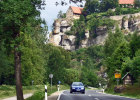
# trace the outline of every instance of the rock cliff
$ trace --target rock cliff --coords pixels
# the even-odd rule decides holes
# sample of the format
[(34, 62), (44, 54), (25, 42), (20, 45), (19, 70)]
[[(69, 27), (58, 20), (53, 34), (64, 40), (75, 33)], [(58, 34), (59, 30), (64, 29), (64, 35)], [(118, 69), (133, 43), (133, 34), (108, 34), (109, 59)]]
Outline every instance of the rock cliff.
[[(73, 21), (69, 19), (65, 19), (66, 18), (62, 19), (57, 19), (54, 23), (54, 29), (52, 33), (51, 35), (50, 33), (50, 43), (53, 43), (54, 45), (63, 47), (64, 49), (72, 51), (77, 49), (79, 48), (90, 47), (89, 46), (97, 44), (98, 45), (103, 45), (108, 35), (107, 32), (107, 28), (104, 26), (98, 27), (96, 30), (97, 34), (96, 38), (91, 38), (89, 32), (87, 31), (86, 30), (85, 37), (86, 35), (85, 39), (81, 41), (79, 46), (78, 47), (78, 48), (77, 48), (75, 44), (76, 36), (72, 35), (66, 35), (65, 32), (70, 30), (72, 25), (73, 25)], [(132, 14), (117, 16), (110, 16), (110, 19), (112, 19), (116, 21), (119, 27), (125, 34), (132, 33), (137, 30), (138, 31), (140, 32), (140, 13), (135, 13), (137, 14)], [(115, 28), (115, 26), (113, 26), (113, 31)]]

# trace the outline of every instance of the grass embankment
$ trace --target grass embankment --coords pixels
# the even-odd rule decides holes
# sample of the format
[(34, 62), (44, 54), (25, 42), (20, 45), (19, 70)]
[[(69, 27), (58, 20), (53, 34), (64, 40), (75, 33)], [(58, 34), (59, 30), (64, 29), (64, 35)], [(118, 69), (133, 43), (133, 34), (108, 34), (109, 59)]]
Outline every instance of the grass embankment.
[(107, 90), (106, 92), (112, 94), (116, 95), (125, 96), (133, 98), (140, 99), (140, 84), (133, 84), (135, 85), (126, 86), (124, 91), (121, 92), (123, 93), (116, 93), (114, 92), (114, 88), (113, 87)]
[[(33, 86), (23, 86), (23, 93), (25, 94), (30, 93), (34, 93), (34, 95), (26, 100), (43, 100), (45, 92), (45, 86), (43, 85), (35, 85)], [(16, 87), (15, 86), (3, 85), (1, 86), (0, 87), (0, 100), (1, 100), (5, 98), (12, 97), (10, 96), (15, 96), (16, 94), (16, 88), (15, 90)], [(55, 92), (56, 90), (57, 92), (57, 86), (53, 86), (52, 88), (52, 92), (50, 86), (48, 86), (48, 95), (49, 95)], [(70, 87), (66, 85), (62, 85), (60, 88), (60, 90), (68, 89)]]
[[(45, 90), (41, 91), (39, 91), (35, 92), (33, 96), (28, 98), (28, 99), (25, 100), (43, 100), (45, 95), (45, 91), (44, 93)], [(48, 96), (57, 91), (57, 86), (53, 86), (51, 91), (51, 87), (49, 86), (48, 85), (47, 90)], [(60, 87), (60, 91), (63, 90), (65, 90), (69, 88), (69, 86), (67, 85), (61, 85)]]
[[(1, 86), (0, 87), (0, 100), (4, 98), (11, 97), (11, 96), (15, 96), (16, 94), (16, 87), (15, 86), (3, 85)], [(37, 91), (43, 90), (44, 89), (44, 85), (38, 85), (34, 86), (23, 86), (23, 93), (25, 94), (29, 93), (33, 93)]]

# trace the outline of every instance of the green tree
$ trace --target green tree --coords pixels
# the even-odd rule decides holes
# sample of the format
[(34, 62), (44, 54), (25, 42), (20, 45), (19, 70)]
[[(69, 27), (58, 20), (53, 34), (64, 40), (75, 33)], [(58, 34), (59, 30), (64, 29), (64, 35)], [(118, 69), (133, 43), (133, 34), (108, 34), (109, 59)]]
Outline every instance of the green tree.
[(107, 11), (108, 9), (112, 9), (117, 7), (118, 5), (118, 0), (102, 0), (100, 6), (101, 11)]
[(138, 82), (138, 79), (140, 75), (140, 48), (136, 53), (136, 57), (133, 58), (133, 66), (131, 71), (130, 71), (133, 76), (136, 82), (137, 80)]
[(57, 18), (66, 18), (66, 13), (64, 13), (60, 10), (58, 13)]
[(130, 42), (131, 54), (131, 58), (133, 58), (134, 57), (137, 50), (140, 49), (140, 44), (139, 46), (140, 42), (140, 34), (139, 36), (138, 32), (135, 32), (132, 37), (131, 41)]
[(124, 42), (122, 42), (118, 47), (117, 49), (116, 47), (116, 49), (110, 58), (111, 59), (107, 59), (110, 61), (107, 61), (108, 65), (107, 63), (108, 73), (109, 77), (112, 77), (113, 76), (115, 72), (123, 70), (122, 69), (122, 65), (124, 61), (125, 63), (125, 58), (129, 57), (130, 55), (130, 48), (128, 43)]
[(56, 47), (52, 45), (48, 44), (46, 48), (46, 54), (48, 55), (48, 59), (47, 64), (45, 67), (46, 67), (47, 73), (48, 75), (45, 76), (49, 76), (49, 74), (54, 74), (54, 81), (53, 81), (56, 85), (59, 79), (60, 80), (63, 82), (64, 77), (65, 73), (65, 68), (69, 68), (70, 62), (70, 56), (69, 52), (60, 47)]
[(84, 67), (82, 69), (81, 76), (82, 76), (80, 80), (85, 84), (89, 86), (92, 86), (97, 87), (98, 82), (97, 77), (97, 76), (94, 72), (93, 70), (89, 70), (88, 68)]
[(140, 0), (135, 0), (135, 3), (134, 4), (135, 8), (140, 8)]
[(120, 44), (121, 43), (124, 41), (124, 37), (123, 34), (119, 28), (116, 28), (115, 33), (109, 32), (108, 37), (105, 42), (104, 49), (105, 55), (106, 57), (110, 57), (116, 49)]
[(86, 5), (85, 3), (84, 11), (86, 11), (86, 13), (91, 14), (92, 13), (99, 12), (99, 0), (86, 0)]
[(91, 37), (92, 35), (94, 39), (95, 38), (98, 36), (97, 32), (97, 28), (101, 27), (105, 27), (109, 30), (113, 25), (114, 27), (115, 21), (112, 20), (108, 18), (101, 18), (103, 17), (99, 14), (92, 14), (90, 15), (89, 15), (85, 18), (87, 18), (87, 29), (89, 29), (90, 35)]
[(65, 73), (64, 82), (70, 85), (73, 83), (71, 82), (76, 82), (80, 81), (80, 74), (79, 70), (73, 69), (65, 69)]
[(78, 20), (74, 20), (74, 24), (71, 29), (71, 30), (65, 33), (68, 35), (75, 35), (77, 37), (75, 42), (76, 46), (76, 48), (78, 48), (81, 42), (81, 40), (85, 38), (85, 34), (86, 26), (85, 28), (86, 25), (84, 16), (80, 16), (80, 19)]
[(1, 41), (0, 44), (0, 85), (4, 84), (13, 85), (15, 81), (14, 79), (13, 81), (14, 76), (14, 72), (13, 61), (13, 55), (9, 55), (8, 51), (5, 47), (5, 45), (4, 41)]
[(140, 50), (138, 50), (135, 55), (136, 55), (133, 59), (127, 58), (126, 57), (125, 61), (122, 66), (122, 74), (123, 76), (128, 72), (132, 75), (135, 82), (137, 82), (140, 75)]
[(43, 84), (44, 76), (45, 72), (44, 67), (45, 60), (43, 56), (43, 51), (37, 43), (36, 39), (32, 37), (32, 39), (30, 35), (31, 34), (23, 34), (25, 35), (24, 37), (24, 41), (21, 45), (21, 51), (22, 55), (21, 59), (22, 59), (21, 63), (22, 67), (22, 84), (25, 85), (30, 85), (32, 80), (34, 80), (34, 84)]
[(39, 5), (41, 2), (40, 0), (5, 0), (1, 0), (0, 3), (0, 14), (1, 12), (0, 19), (0, 26), (1, 30), (2, 38), (6, 39), (9, 44), (11, 44), (11, 41), (13, 41), (13, 47), (12, 49), (14, 50), (15, 66), (15, 70), (16, 86), (17, 100), (23, 100), (23, 95), (21, 79), (21, 53), (19, 49), (20, 44), (22, 39), (21, 33), (26, 26), (27, 22), (31, 21), (36, 20), (36, 16), (39, 15), (39, 11), (37, 10), (35, 5)]

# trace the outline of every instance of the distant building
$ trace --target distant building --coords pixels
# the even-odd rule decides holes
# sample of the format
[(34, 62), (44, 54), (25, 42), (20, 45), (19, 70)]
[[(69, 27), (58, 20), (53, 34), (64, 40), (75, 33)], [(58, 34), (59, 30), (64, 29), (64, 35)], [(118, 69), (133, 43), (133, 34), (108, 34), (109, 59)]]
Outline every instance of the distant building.
[(123, 82), (124, 85), (129, 85), (133, 84), (133, 80), (131, 75), (129, 74), (131, 73), (128, 73), (122, 78)]
[(81, 14), (82, 14), (83, 8), (79, 7), (76, 7), (70, 6), (66, 13), (66, 18), (73, 19), (79, 19)]
[(134, 5), (135, 0), (119, 0), (119, 4), (122, 5)]

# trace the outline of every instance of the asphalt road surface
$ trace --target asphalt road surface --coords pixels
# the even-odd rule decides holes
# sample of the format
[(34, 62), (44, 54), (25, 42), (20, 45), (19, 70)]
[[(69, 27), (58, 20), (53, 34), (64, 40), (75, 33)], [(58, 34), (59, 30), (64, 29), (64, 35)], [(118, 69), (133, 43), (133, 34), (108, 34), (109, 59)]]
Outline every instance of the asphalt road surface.
[(84, 93), (86, 94), (75, 93), (69, 94), (71, 93), (67, 90), (68, 91), (65, 91), (59, 96), (57, 100), (140, 100), (140, 99), (135, 99), (127, 98), (119, 96), (115, 96), (107, 94), (99, 93), (97, 92), (99, 91), (92, 90), (88, 90)]

